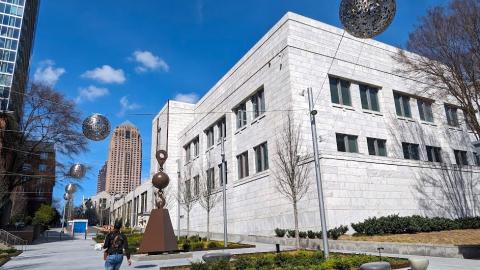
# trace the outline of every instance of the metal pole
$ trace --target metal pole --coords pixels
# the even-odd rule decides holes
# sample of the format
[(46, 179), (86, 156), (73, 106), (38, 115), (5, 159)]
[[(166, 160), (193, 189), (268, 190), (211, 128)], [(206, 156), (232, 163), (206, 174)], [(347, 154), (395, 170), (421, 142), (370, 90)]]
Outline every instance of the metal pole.
[(326, 214), (325, 210), (323, 192), (320, 169), (318, 148), (317, 133), (315, 117), (318, 111), (314, 110), (312, 87), (307, 89), (308, 94), (310, 115), (311, 126), (313, 146), (314, 153), (315, 169), (317, 188), (318, 199), (322, 232), (322, 236), (324, 251), (324, 256), (326, 259), (329, 255), (329, 252), (327, 231)]
[(180, 159), (177, 159), (177, 237), (179, 241), (180, 239), (180, 233), (181, 235), (180, 228), (180, 176), (181, 178), (180, 171)]
[(223, 203), (223, 209), (224, 229), (224, 247), (226, 248), (228, 247), (227, 228), (227, 219), (226, 198), (226, 179), (227, 175), (225, 163), (225, 145), (224, 147), (225, 138), (221, 138), (222, 142), (221, 147), (222, 167), (222, 183)]
[(63, 212), (62, 225), (61, 236), (64, 232), (65, 216), (66, 207), (67, 205), (67, 201), (65, 201)]

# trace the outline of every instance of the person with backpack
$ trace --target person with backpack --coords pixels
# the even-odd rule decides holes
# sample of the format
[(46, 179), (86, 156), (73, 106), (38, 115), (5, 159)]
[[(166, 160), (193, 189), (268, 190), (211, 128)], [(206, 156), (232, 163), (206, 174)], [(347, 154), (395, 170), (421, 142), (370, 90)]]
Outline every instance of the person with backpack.
[(124, 254), (127, 258), (129, 267), (131, 265), (130, 254), (128, 248), (128, 240), (126, 236), (122, 233), (120, 231), (122, 224), (120, 220), (115, 221), (115, 222), (113, 231), (107, 234), (103, 247), (104, 250), (105, 270), (119, 270), (121, 265), (123, 261)]

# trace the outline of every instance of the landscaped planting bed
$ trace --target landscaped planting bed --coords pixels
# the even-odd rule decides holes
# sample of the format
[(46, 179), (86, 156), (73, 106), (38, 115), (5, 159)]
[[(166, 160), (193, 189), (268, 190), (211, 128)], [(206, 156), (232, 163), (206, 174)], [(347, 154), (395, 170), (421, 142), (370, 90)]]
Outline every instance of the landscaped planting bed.
[[(188, 237), (182, 236), (178, 242), (177, 240), (178, 250), (181, 251), (190, 251), (209, 250), (224, 249), (224, 242), (220, 241), (212, 240), (208, 241), (205, 237), (203, 238), (197, 235)], [(143, 233), (132, 231), (134, 230), (126, 230), (122, 231), (128, 238), (129, 249), (132, 254), (136, 254), (141, 242), (143, 235)], [(227, 249), (249, 248), (256, 247), (253, 245), (244, 244), (238, 243), (233, 243), (229, 242)], [(93, 238), (97, 243), (103, 243), (105, 239), (105, 234), (99, 234)]]
[(0, 266), (1, 266), (10, 260), (11, 257), (14, 257), (19, 255), (20, 253), (21, 255), (21, 251), (19, 251), (14, 248), (9, 248), (11, 249), (0, 249)]
[[(291, 251), (279, 253), (263, 253), (235, 255), (230, 262), (224, 261), (218, 261), (211, 263), (202, 263), (204, 262), (193, 263), (189, 266), (165, 268), (165, 269), (186, 270), (255, 270), (259, 269), (264, 270), (296, 269), (300, 270), (357, 270), (362, 264), (375, 261), (379, 261), (379, 257), (375, 256), (351, 254), (343, 254), (333, 253), (328, 259), (324, 259), (321, 251), (302, 250), (300, 251)], [(398, 269), (408, 267), (408, 261), (404, 259), (383, 257), (382, 260), (387, 261), (392, 265), (392, 269)]]

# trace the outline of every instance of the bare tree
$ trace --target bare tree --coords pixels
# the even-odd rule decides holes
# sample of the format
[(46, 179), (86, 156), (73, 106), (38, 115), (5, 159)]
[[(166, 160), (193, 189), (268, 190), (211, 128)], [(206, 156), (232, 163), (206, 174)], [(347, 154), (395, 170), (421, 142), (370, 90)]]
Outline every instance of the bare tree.
[(453, 98), (463, 111), (467, 122), (478, 140), (480, 136), (480, 124), (476, 116), (476, 112), (480, 111), (480, 2), (476, 0), (454, 0), (446, 7), (437, 6), (429, 10), (426, 16), (421, 19), (420, 23), (410, 36), (406, 46), (408, 50), (419, 55), (412, 55), (400, 50), (395, 58), (402, 64), (398, 71), (426, 83), (424, 89), (431, 95)]
[(200, 206), (206, 210), (207, 216), (207, 241), (211, 240), (210, 239), (210, 213), (212, 209), (216, 206), (219, 201), (220, 196), (219, 192), (215, 190), (215, 183), (218, 183), (215, 172), (213, 174), (213, 166), (211, 169), (209, 160), (207, 160), (207, 168), (204, 168), (199, 175), (198, 183), (199, 201)]
[(6, 167), (6, 171), (4, 176), (0, 176), (0, 185), (8, 192), (0, 194), (0, 208), (3, 212), (6, 207), (11, 201), (9, 194), (15, 187), (23, 185), (21, 174), (23, 173), (23, 166), (33, 155), (37, 155), (42, 151), (46, 144), (53, 144), (57, 155), (57, 162), (56, 166), (58, 175), (57, 179), (64, 177), (66, 165), (58, 160), (68, 160), (81, 153), (87, 151), (87, 141), (81, 131), (81, 126), (82, 120), (74, 102), (65, 98), (66, 97), (49, 86), (38, 84), (31, 84), (26, 91), (24, 100), (23, 117), (18, 128), (19, 132), (6, 132), (5, 142), (3, 148), (8, 149), (10, 163), (9, 161)]
[(278, 134), (276, 141), (276, 149), (274, 157), (275, 169), (272, 171), (275, 177), (277, 190), (289, 200), (292, 204), (294, 215), (296, 244), (297, 250), (299, 247), (298, 213), (298, 202), (302, 199), (309, 189), (310, 185), (308, 176), (309, 176), (310, 169), (306, 161), (309, 155), (302, 152), (303, 144), (303, 140), (300, 125), (295, 125), (291, 115), (287, 113), (286, 121), (283, 126), (283, 128)]
[(181, 183), (180, 186), (179, 195), (178, 193), (180, 203), (186, 212), (187, 216), (187, 234), (186, 232), (187, 237), (189, 236), (190, 222), (190, 213), (193, 207), (199, 198), (195, 196), (192, 196), (191, 187), (191, 167), (187, 165), (184, 175), (186, 179), (188, 175), (188, 179)]

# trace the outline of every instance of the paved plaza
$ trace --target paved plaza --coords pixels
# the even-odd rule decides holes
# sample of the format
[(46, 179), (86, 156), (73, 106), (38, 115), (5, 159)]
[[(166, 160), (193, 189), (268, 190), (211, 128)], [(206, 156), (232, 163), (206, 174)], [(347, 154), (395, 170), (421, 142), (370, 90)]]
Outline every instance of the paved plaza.
[[(25, 269), (46, 270), (58, 269), (81, 270), (103, 269), (104, 264), (101, 251), (94, 251), (95, 242), (90, 238), (94, 235), (89, 235), (87, 240), (82, 239), (66, 240), (67, 239), (60, 240), (56, 231), (49, 231), (49, 235), (48, 239), (39, 241), (34, 245), (28, 246), (26, 251), (19, 256), (14, 258), (3, 266), (1, 269), (8, 270), (21, 270)], [(480, 260), (470, 260), (446, 258), (429, 257), (430, 263), (429, 270), (480, 270)], [(130, 267), (124, 262), (121, 269), (158, 269), (163, 266), (171, 266), (188, 264), (190, 260), (200, 260), (202, 255), (206, 252), (193, 252), (193, 258), (189, 259), (177, 259), (161, 261), (134, 261)], [(229, 251), (236, 254), (243, 253), (274, 251), (275, 247), (271, 245), (257, 243), (255, 248), (236, 250)], [(397, 255), (385, 254), (386, 255), (396, 256)]]

